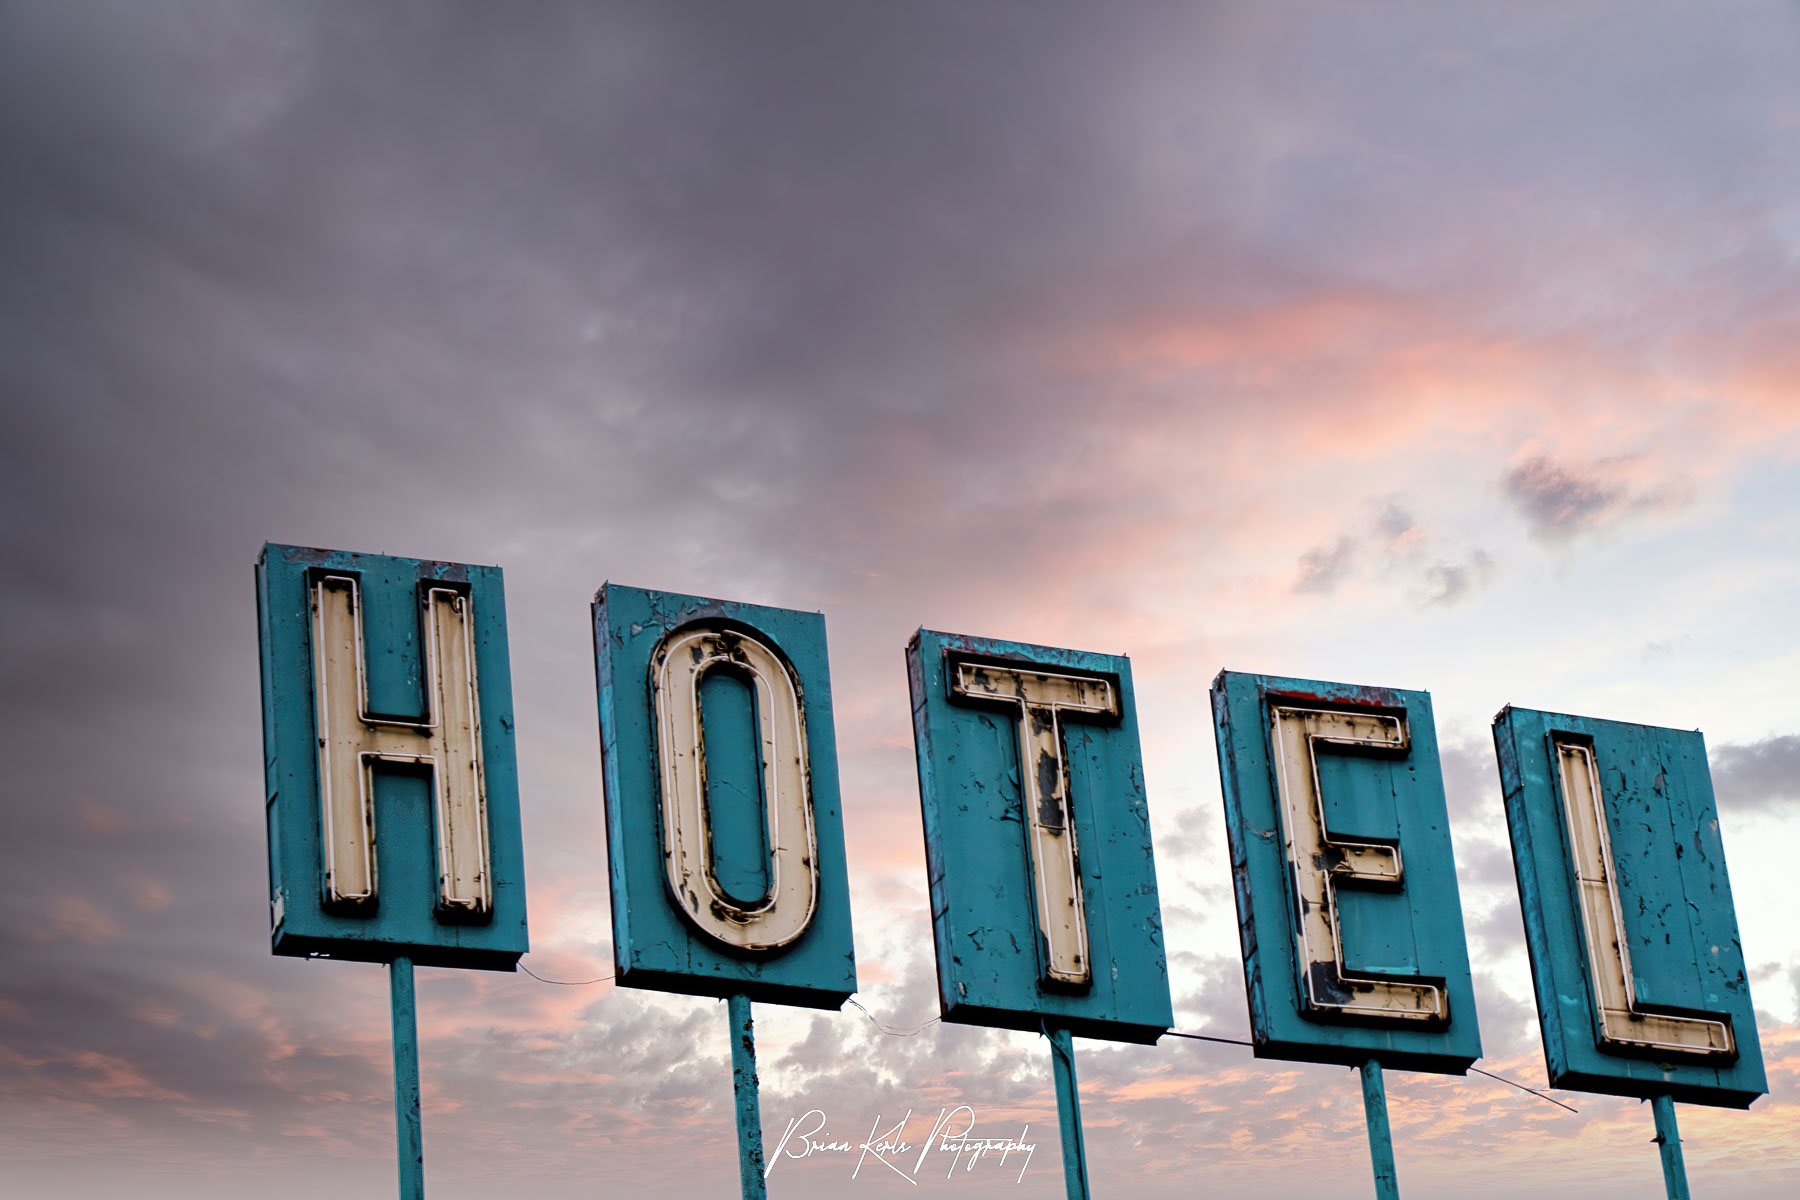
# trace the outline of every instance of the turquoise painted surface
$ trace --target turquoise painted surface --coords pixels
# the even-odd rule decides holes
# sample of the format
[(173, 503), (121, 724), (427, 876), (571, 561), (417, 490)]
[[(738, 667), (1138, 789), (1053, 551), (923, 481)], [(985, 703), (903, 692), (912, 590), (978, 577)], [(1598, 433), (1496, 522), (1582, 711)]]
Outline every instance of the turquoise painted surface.
[(1656, 1136), (1664, 1177), (1667, 1200), (1690, 1200), (1684, 1156), (1673, 1099), (1664, 1093), (1652, 1098)]
[(1360, 1065), (1359, 1072), (1365, 1110), (1365, 1121), (1370, 1150), (1376, 1200), (1398, 1200), (1397, 1174), (1383, 1074), (1379, 1059), (1371, 1059)]
[[(948, 1021), (1038, 1031), (1047, 1023), (1085, 1037), (1152, 1043), (1172, 1024), (1172, 1009), (1129, 660), (1121, 657), (919, 630), (907, 650), (942, 1015)], [(1124, 717), (1112, 723), (1069, 721), (1064, 734), (1093, 973), (1092, 987), (1078, 994), (1048, 989), (1040, 981), (1036, 915), (1022, 807), (1016, 721), (1005, 712), (953, 703), (947, 692), (946, 652), (1113, 676), (1118, 681)]]
[(1080, 1108), (1079, 1089), (1072, 1038), (1066, 1029), (1045, 1027), (1045, 1035), (1051, 1046), (1053, 1081), (1058, 1104), (1059, 1134), (1064, 1166), (1065, 1192), (1069, 1200), (1089, 1200), (1090, 1193), (1084, 1134)]
[(406, 956), (396, 956), (389, 966), (395, 1097), (397, 1162), (400, 1200), (424, 1200), (423, 1144), (416, 1005), (413, 964)]
[[(1640, 1097), (1670, 1095), (1687, 1102), (1744, 1108), (1768, 1090), (1702, 734), (1510, 707), (1495, 717), (1494, 734), (1551, 1086)], [(1623, 917), (1639, 998), (1647, 1004), (1729, 1017), (1740, 1051), (1736, 1063), (1722, 1065), (1660, 1060), (1600, 1047), (1584, 933), (1574, 889), (1561, 797), (1554, 780), (1550, 746), (1553, 732), (1591, 738), (1605, 802)]]
[[(272, 544), (265, 546), (256, 567), (264, 725), (267, 818), (274, 954), (388, 962), (403, 955), (420, 965), (510, 970), (529, 946), (502, 571), (498, 568)], [(447, 583), (467, 588), (472, 613), (495, 910), (490, 921), (477, 925), (441, 921), (436, 912), (437, 869), (427, 776), (416, 766), (378, 765), (375, 794), (379, 907), (372, 916), (344, 917), (324, 912), (320, 803), (316, 753), (309, 585), (318, 572), (356, 576), (363, 606), (366, 670), (372, 711), (415, 719), (427, 712), (418, 599), (422, 585)]]
[(763, 782), (764, 778), (755, 690), (744, 680), (724, 672), (712, 672), (699, 687), (703, 727), (706, 732), (704, 749), (707, 786), (704, 807), (713, 836), (712, 857), (715, 876), (727, 897), (751, 905), (767, 894), (769, 882), (767, 813)]
[[(593, 614), (617, 982), (625, 986), (835, 1009), (857, 989), (825, 625), (820, 614), (606, 584), (595, 598)], [(651, 654), (669, 631), (696, 621), (721, 618), (745, 627), (776, 648), (796, 669), (803, 697), (820, 880), (817, 908), (809, 928), (788, 947), (752, 957), (724, 950), (691, 927), (667, 891), (663, 856), (659, 788), (649, 670)], [(766, 888), (766, 842), (752, 694), (727, 676), (701, 684), (708, 776), (706, 803), (714, 821), (713, 851), (721, 885), (732, 894), (760, 897)]]
[(760, 1083), (756, 1062), (754, 1030), (751, 1002), (742, 995), (731, 995), (727, 1008), (740, 1165), (740, 1189), (743, 1200), (766, 1200), (766, 1167), (761, 1128), (759, 1091)]
[[(1259, 1057), (1362, 1065), (1370, 1061), (1389, 1067), (1462, 1074), (1481, 1054), (1470, 967), (1431, 705), (1428, 693), (1226, 671), (1217, 676), (1211, 693), (1255, 1055)], [(1397, 839), (1403, 862), (1403, 884), (1395, 893), (1343, 887), (1338, 893), (1344, 956), (1352, 969), (1441, 980), (1447, 991), (1450, 1019), (1441, 1029), (1407, 1029), (1384, 1023), (1318, 1019), (1304, 1012), (1295, 930), (1297, 901), (1283, 850), (1268, 732), (1270, 699), (1299, 700), (1348, 709), (1372, 708), (1406, 716), (1411, 749), (1399, 758), (1321, 752), (1318, 773), (1329, 828), (1340, 833)]]

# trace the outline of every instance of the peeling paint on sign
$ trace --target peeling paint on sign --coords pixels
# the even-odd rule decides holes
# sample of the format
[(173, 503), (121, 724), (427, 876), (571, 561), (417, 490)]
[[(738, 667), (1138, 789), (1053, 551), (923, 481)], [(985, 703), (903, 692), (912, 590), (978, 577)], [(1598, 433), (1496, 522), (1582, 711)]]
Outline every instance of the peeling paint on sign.
[(1462, 1073), (1481, 1055), (1472, 984), (1429, 695), (1422, 692), (1223, 672), (1213, 684), (1212, 700), (1255, 1054), (1263, 1057)]
[(620, 985), (836, 1009), (855, 991), (856, 979), (824, 620), (817, 614), (606, 584), (595, 598), (593, 614), (616, 970)]
[(385, 962), (402, 956), (422, 965), (510, 969), (528, 946), (502, 578), (497, 568), (269, 544), (256, 564), (263, 692), (273, 951)]
[(1080, 1036), (1152, 1043), (1173, 1020), (1128, 659), (920, 630), (907, 649), (942, 1013), (948, 1021), (1031, 1030), (1057, 1024)]
[(1768, 1091), (1702, 735), (1695, 732), (1508, 707), (1495, 717), (1494, 734), (1550, 1080), (1555, 1087), (1742, 1108)]

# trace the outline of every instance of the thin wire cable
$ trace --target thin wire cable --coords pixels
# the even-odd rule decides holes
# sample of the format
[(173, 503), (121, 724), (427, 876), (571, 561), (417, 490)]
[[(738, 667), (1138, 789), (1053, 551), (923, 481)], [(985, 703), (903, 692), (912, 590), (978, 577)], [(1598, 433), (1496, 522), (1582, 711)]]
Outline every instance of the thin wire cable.
[(1166, 1030), (1167, 1035), (1188, 1039), (1249, 1047), (1254, 1045), (1248, 1040), (1222, 1037), (1211, 1035), (1188, 1033), (1172, 1030)]
[(901, 1030), (888, 1027), (879, 1020), (854, 998), (849, 998), (848, 1003), (862, 1012), (879, 1031), (886, 1035), (910, 1037), (917, 1035), (934, 1024), (941, 1022), (942, 1017), (934, 1017), (919, 1027), (911, 1030)]
[(1516, 1082), (1494, 1073), (1476, 1067), (1471, 1066), (1470, 1070), (1518, 1089), (1574, 1113), (1579, 1113), (1580, 1110), (1549, 1095), (1542, 1091)]
[(516, 964), (521, 971), (542, 983), (560, 986), (588, 986), (612, 980), (614, 975), (607, 975), (584, 981), (564, 981), (544, 978), (532, 971), (521, 962)]
[[(1580, 1110), (1541, 1091), (1486, 1070), (1471, 1066), (1470, 1070), (1495, 1080), (1571, 1112), (1578, 1114)], [(1168, 1030), (1168, 1035), (1195, 1040), (1242, 1046), (1253, 1046), (1251, 1042), (1238, 1039)]]
[[(887, 1036), (914, 1037), (941, 1021), (942, 1017), (933, 1017), (922, 1025), (910, 1030), (893, 1028), (886, 1025), (854, 998), (849, 998), (848, 1003), (862, 1013), (878, 1031)], [(1470, 1070), (1573, 1113), (1578, 1114), (1580, 1110), (1541, 1091), (1472, 1065)], [(548, 979), (533, 972), (521, 962), (517, 964), (519, 970), (541, 983), (558, 986), (589, 986), (613, 980), (615, 976), (611, 974), (584, 981), (569, 981)], [(1247, 1047), (1254, 1046), (1249, 1040), (1171, 1030), (1166, 1031), (1167, 1035), (1192, 1040)]]

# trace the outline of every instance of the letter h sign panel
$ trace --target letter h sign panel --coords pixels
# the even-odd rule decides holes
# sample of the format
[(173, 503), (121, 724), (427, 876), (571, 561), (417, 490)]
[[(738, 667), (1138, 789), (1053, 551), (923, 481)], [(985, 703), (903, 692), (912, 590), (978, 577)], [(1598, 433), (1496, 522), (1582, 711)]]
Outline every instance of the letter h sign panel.
[(1255, 1052), (1260, 1057), (1359, 1065), (1373, 1058), (1390, 1067), (1461, 1074), (1481, 1055), (1472, 984), (1430, 701), (1426, 693), (1227, 672), (1214, 681), (1212, 698)]
[(528, 946), (502, 573), (496, 568), (270, 544), (257, 562), (273, 943), (274, 954), (388, 962), (402, 955), (421, 965), (510, 970)]
[(1743, 1108), (1768, 1091), (1701, 733), (1507, 707), (1495, 719), (1494, 732), (1551, 1086)]
[(1167, 1031), (1172, 1013), (1129, 664), (1126, 658), (919, 630), (907, 650), (942, 1011), (946, 1020), (1034, 1031), (1054, 1025), (1079, 1036), (1148, 1043)]

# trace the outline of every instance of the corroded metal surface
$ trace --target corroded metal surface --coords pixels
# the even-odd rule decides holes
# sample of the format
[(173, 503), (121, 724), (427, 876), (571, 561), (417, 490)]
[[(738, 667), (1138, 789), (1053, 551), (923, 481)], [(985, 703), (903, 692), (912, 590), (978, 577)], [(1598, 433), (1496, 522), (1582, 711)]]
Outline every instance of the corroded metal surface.
[(469, 598), (452, 588), (429, 587), (422, 589), (423, 673), (427, 707), (421, 720), (378, 714), (369, 707), (364, 630), (356, 577), (326, 573), (313, 579), (312, 630), (326, 908), (352, 917), (377, 908), (375, 775), (378, 764), (417, 764), (429, 771), (440, 909), (462, 919), (487, 920), (492, 912), (485, 789), (481, 763), (479, 709)]
[(1494, 736), (1550, 1083), (1553, 1087), (1744, 1108), (1769, 1091), (1702, 734), (1508, 706), (1494, 718)]
[(1470, 968), (1429, 696), (1423, 692), (1224, 672), (1211, 691), (1255, 1054), (1262, 1057), (1398, 1067), (1461, 1074), (1481, 1055)]
[(1356, 752), (1404, 758), (1410, 746), (1405, 719), (1390, 714), (1349, 712), (1274, 704), (1270, 705), (1270, 737), (1285, 856), (1294, 884), (1297, 902), (1296, 953), (1302, 968), (1302, 1002), (1310, 1014), (1441, 1026), (1450, 1020), (1447, 990), (1435, 981), (1394, 977), (1351, 968), (1345, 958), (1339, 889), (1351, 886), (1397, 892), (1403, 885), (1402, 855), (1397, 839), (1354, 838), (1330, 831), (1319, 774), (1320, 752)]
[(511, 970), (528, 943), (503, 581), (498, 568), (269, 544), (257, 563), (273, 952), (387, 962), (401, 954), (421, 965)]
[(751, 1003), (744, 995), (729, 996), (727, 1009), (733, 1080), (734, 1103), (740, 1162), (740, 1187), (743, 1200), (764, 1200), (766, 1193), (766, 1169), (760, 1117), (759, 1080), (756, 1063), (754, 1027)]
[(1048, 985), (1085, 989), (1091, 982), (1086, 913), (1064, 744), (1064, 718), (1116, 718), (1122, 713), (1116, 690), (1107, 676), (1079, 675), (955, 657), (947, 661), (950, 696), (958, 702), (999, 706), (1013, 716), (1019, 755), (1019, 774), (1036, 909), (1041, 976)]
[(1730, 1061), (1736, 1057), (1736, 1044), (1729, 1021), (1712, 1016), (1658, 1012), (1639, 997), (1630, 954), (1598, 766), (1592, 744), (1552, 734), (1572, 875), (1578, 896), (1590, 979), (1593, 986), (1599, 1039), (1602, 1046)]
[[(752, 633), (702, 623), (670, 632), (651, 655), (650, 674), (655, 715), (666, 879), (684, 914), (698, 931), (727, 947), (753, 954), (779, 950), (802, 935), (815, 915), (818, 893), (817, 854), (801, 685), (791, 665)], [(755, 748), (753, 773), (760, 785), (767, 860), (765, 894), (742, 902), (720, 883), (714, 821), (709, 819), (706, 729), (702, 714), (701, 682), (715, 671), (742, 676), (754, 692)]]
[(1046, 1024), (1084, 1037), (1153, 1042), (1173, 1021), (1129, 661), (1122, 657), (919, 630), (907, 650), (941, 1008), (945, 1020), (1036, 1031)]
[(856, 990), (856, 980), (825, 624), (820, 614), (607, 584), (595, 598), (593, 617), (616, 972), (622, 986), (836, 1009)]

